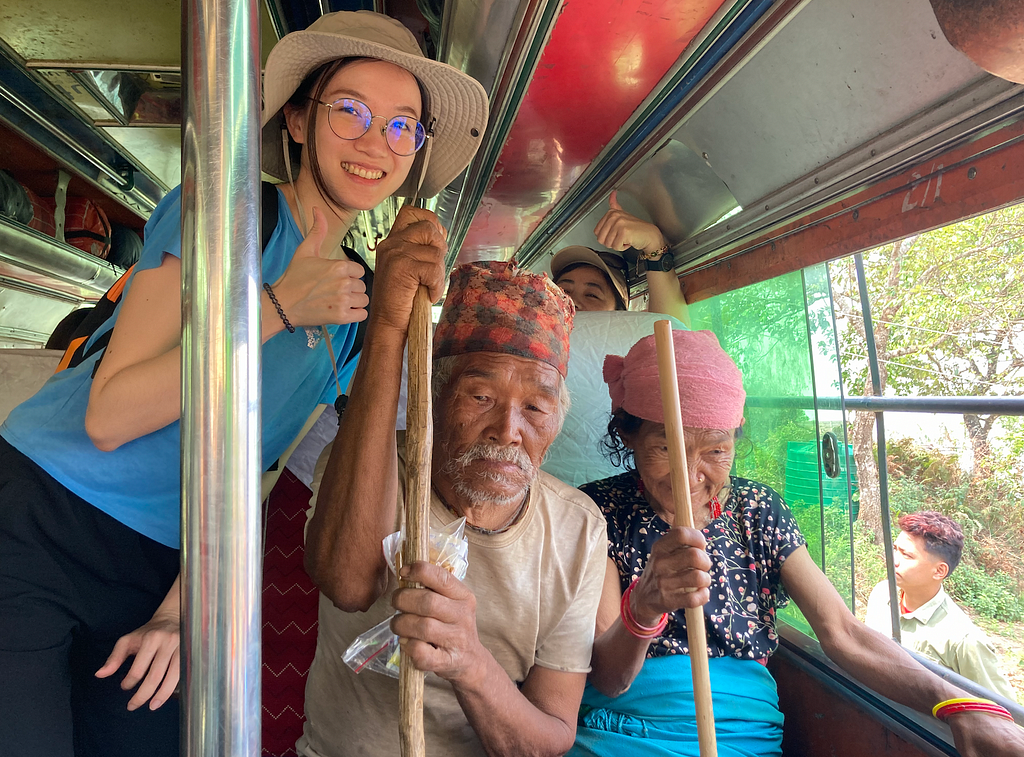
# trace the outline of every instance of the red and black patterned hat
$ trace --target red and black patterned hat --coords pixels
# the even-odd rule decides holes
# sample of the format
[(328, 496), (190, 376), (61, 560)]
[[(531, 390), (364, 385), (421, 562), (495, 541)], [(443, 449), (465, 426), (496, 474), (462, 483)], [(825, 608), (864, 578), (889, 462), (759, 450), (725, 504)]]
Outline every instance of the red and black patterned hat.
[(487, 261), (462, 265), (452, 271), (449, 289), (434, 336), (434, 358), (477, 352), (496, 352), (534, 359), (550, 364), (566, 377), (569, 356), (569, 336), (572, 329), (575, 306), (569, 297), (545, 275), (520, 269), (515, 262)]

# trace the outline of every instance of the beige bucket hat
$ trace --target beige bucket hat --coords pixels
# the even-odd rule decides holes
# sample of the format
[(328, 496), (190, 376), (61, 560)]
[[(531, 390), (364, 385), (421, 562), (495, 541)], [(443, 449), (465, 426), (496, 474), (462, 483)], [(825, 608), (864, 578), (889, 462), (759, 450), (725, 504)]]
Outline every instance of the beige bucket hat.
[[(570, 246), (558, 251), (551, 260), (550, 266), (553, 280), (557, 281), (562, 272), (571, 265), (578, 263), (587, 264), (597, 268), (606, 274), (613, 285), (623, 304), (628, 306), (629, 300), (629, 291), (626, 278), (626, 263), (624, 259), (613, 253), (600, 253), (590, 248), (583, 246)], [(621, 265), (609, 265), (603, 255), (614, 261), (621, 261)]]
[[(281, 135), (284, 124), (282, 108), (307, 75), (326, 62), (347, 57), (366, 57), (387, 61), (406, 69), (415, 76), (426, 93), (423, 122), (426, 127), (434, 120), (428, 163), (418, 194), (423, 197), (433, 197), (460, 174), (471, 161), (481, 142), (488, 116), (487, 92), (476, 80), (452, 66), (425, 58), (412, 32), (396, 20), (371, 11), (341, 11), (323, 15), (305, 30), (288, 34), (275, 45), (268, 57), (264, 78), (264, 107), (262, 117), (262, 170), (282, 182), (288, 179)], [(420, 151), (408, 179), (396, 194), (409, 197), (417, 194), (415, 186), (427, 146)]]

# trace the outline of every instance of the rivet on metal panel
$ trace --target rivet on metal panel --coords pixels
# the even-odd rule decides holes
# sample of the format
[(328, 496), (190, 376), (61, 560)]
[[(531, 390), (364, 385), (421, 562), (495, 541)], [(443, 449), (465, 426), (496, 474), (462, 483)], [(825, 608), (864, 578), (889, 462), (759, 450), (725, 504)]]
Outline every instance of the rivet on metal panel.
[(773, 240), (773, 242), (771, 242), (771, 250), (774, 251), (776, 250), (776, 244)]
[(769, 210), (769, 205), (767, 204), (766, 203), (765, 208), (766, 211)]
[(853, 221), (857, 221), (859, 218), (859, 209), (855, 209), (852, 214)]
[(731, 225), (727, 224), (726, 227), (727, 230), (731, 230)]
[(480, 133), (478, 129), (474, 128), (473, 127), (470, 131), (472, 137), (478, 137)]
[(968, 171), (967, 175), (969, 180), (973, 180), (977, 175), (977, 168), (972, 166)]
[(815, 185), (819, 184), (819, 180), (820, 181), (818, 177), (815, 177), (814, 182)]
[(877, 150), (873, 149), (870, 152), (870, 154), (873, 158), (876, 154), (876, 151)]

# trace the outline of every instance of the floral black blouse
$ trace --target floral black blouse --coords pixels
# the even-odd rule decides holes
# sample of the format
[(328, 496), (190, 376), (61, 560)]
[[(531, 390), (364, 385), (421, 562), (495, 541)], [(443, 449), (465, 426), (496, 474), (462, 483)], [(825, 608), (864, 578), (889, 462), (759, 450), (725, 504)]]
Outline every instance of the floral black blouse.
[[(765, 485), (739, 477), (731, 477), (729, 494), (722, 504), (722, 515), (702, 529), (712, 561), (710, 601), (704, 606), (709, 656), (764, 660), (777, 649), (776, 612), (790, 601), (781, 583), (781, 565), (793, 551), (806, 543), (789, 508), (777, 492)], [(599, 505), (606, 518), (609, 541), (609, 556), (618, 567), (622, 591), (644, 571), (654, 542), (670, 527), (655, 513), (640, 491), (638, 474), (632, 471), (579, 487)], [(662, 636), (651, 642), (647, 657), (688, 654), (684, 611), (673, 612)]]

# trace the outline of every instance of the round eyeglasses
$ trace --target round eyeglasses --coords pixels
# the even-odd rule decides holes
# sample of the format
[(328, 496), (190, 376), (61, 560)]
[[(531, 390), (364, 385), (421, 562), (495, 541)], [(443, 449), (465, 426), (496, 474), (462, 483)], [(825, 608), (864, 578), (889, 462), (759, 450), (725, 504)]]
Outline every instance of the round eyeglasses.
[[(316, 101), (329, 109), (328, 123), (334, 134), (340, 138), (347, 140), (355, 140), (367, 133), (373, 120), (377, 118), (385, 120), (383, 116), (374, 116), (367, 105), (361, 101), (349, 98), (341, 98), (331, 103)], [(396, 116), (387, 121), (381, 130), (390, 149), (399, 156), (410, 156), (417, 152), (424, 144), (427, 136), (423, 124), (411, 116)]]

